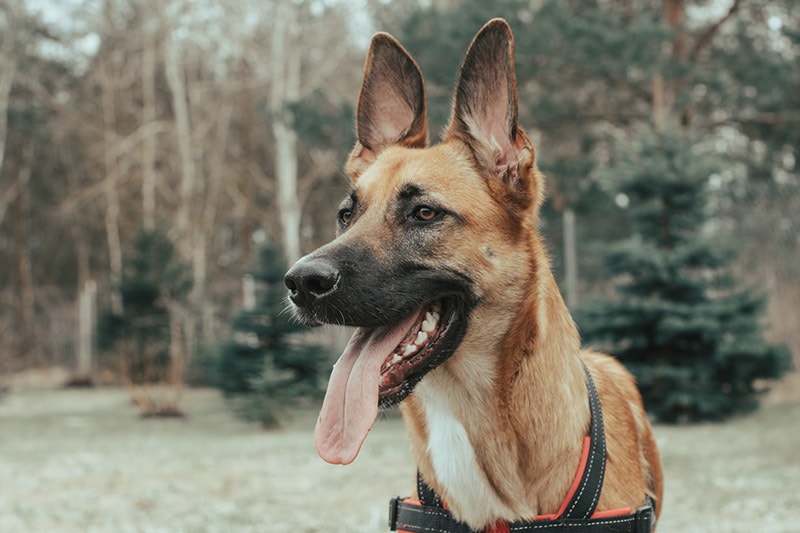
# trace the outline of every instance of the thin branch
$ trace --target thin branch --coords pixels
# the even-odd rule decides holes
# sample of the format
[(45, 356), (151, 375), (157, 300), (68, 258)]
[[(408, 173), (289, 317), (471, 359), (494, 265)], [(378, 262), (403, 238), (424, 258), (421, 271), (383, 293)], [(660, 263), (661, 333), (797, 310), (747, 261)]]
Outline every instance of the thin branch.
[(742, 4), (742, 0), (734, 0), (734, 1), (727, 13), (723, 17), (706, 29), (706, 30), (696, 41), (688, 57), (690, 61), (694, 61), (697, 57), (711, 42), (722, 26), (724, 24), (738, 12)]
[(800, 110), (787, 110), (779, 112), (772, 112), (754, 113), (745, 115), (731, 116), (717, 120), (705, 122), (708, 127), (715, 127), (731, 124), (761, 124), (772, 125), (781, 124), (800, 123)]
[(84, 110), (78, 108), (74, 102), (63, 102), (49, 92), (39, 81), (28, 75), (22, 72), (18, 72), (16, 81), (29, 91), (47, 107), (63, 116), (67, 117), (75, 123), (90, 130), (97, 135), (102, 136), (104, 132), (103, 128), (93, 122), (85, 119), (91, 115)]

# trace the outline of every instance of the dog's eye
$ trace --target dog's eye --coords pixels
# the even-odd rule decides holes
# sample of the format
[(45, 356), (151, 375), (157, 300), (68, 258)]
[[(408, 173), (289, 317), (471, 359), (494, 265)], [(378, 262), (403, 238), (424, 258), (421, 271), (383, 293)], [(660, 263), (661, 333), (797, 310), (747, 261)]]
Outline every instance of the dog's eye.
[(348, 226), (352, 219), (353, 214), (351, 209), (343, 208), (338, 213), (338, 219), (340, 223), (344, 226)]
[(414, 218), (420, 221), (427, 222), (434, 220), (439, 215), (439, 211), (431, 207), (427, 206), (420, 206), (415, 209), (413, 214)]

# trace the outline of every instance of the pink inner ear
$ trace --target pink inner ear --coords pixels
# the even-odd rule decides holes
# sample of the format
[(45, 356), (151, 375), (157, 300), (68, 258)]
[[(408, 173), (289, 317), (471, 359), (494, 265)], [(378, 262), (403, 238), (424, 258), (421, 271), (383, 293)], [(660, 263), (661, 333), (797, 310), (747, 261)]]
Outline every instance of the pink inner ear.
[(466, 114), (462, 115), (469, 134), (478, 143), (474, 147), (490, 171), (507, 181), (516, 182), (518, 178), (518, 161), (517, 150), (511, 138), (516, 133), (510, 123), (509, 98), (507, 92), (500, 90), (496, 87), (487, 87), (478, 85), (470, 96), (472, 97), (472, 106), (465, 107)]
[(510, 137), (513, 133), (508, 123), (508, 98), (499, 97), (489, 103), (487, 109), (483, 109), (477, 119), (475, 126), (478, 130), (473, 135), (491, 147), (495, 174), (516, 182), (518, 175), (518, 163), (517, 150)]
[(518, 179), (518, 172), (519, 166), (516, 149), (509, 142), (506, 148), (495, 150), (495, 174), (502, 177), (511, 183), (515, 183)]
[(378, 118), (379, 122), (376, 133), (380, 137), (378, 145), (373, 148), (379, 150), (401, 139), (407, 132), (415, 117), (413, 110), (404, 103), (396, 98), (391, 96), (380, 100), (380, 108), (376, 114)]

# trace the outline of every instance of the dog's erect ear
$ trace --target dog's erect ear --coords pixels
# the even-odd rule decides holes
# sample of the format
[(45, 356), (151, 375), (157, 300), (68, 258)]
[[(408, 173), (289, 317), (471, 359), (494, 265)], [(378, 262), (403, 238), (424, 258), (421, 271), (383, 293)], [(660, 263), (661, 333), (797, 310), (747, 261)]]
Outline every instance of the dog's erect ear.
[(372, 39), (365, 67), (362, 85), (358, 101), (356, 117), (357, 141), (345, 167), (352, 179), (356, 179), (370, 165), (381, 150), (395, 144), (413, 148), (425, 148), (428, 143), (425, 90), (421, 72), (416, 62), (395, 38), (385, 33), (377, 33)]
[(470, 147), (478, 163), (484, 171), (502, 178), (509, 185), (515, 185), (519, 177), (522, 152), (526, 150), (528, 159), (532, 159), (533, 148), (525, 134), (517, 124), (518, 105), (514, 63), (514, 39), (509, 25), (502, 19), (492, 19), (480, 30), (472, 41), (461, 68), (458, 82), (455, 91), (451, 121), (445, 134), (445, 139), (458, 138)]

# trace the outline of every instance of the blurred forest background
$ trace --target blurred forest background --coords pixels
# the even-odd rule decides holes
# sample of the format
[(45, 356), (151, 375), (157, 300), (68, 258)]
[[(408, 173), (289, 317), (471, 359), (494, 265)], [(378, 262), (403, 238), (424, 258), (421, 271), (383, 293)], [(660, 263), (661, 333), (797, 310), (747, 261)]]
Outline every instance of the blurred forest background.
[[(635, 277), (647, 245), (641, 244), (638, 262), (621, 266), (606, 257), (614, 242), (636, 242), (643, 189), (630, 184), (675, 176), (661, 196), (686, 189), (680, 178), (691, 181), (693, 230), (708, 248), (725, 242), (726, 252), (711, 259), (683, 256), (683, 269), (704, 279), (721, 266), (736, 284), (716, 289), (750, 294), (737, 313), (716, 317), (790, 348), (796, 363), (800, 356), (800, 3), (791, 0), (440, 0), (398, 1), (270, 0), (240, 2), (225, 0), (0, 0), (0, 376), (34, 366), (69, 368), (76, 383), (105, 379), (129, 384), (146, 412), (177, 406), (177, 400), (154, 399), (138, 385), (169, 381), (176, 389), (215, 353), (246, 352), (265, 346), (297, 357), (268, 359), (269, 372), (253, 382), (246, 370), (214, 363), (226, 393), (259, 391), (271, 399), (290, 382), (319, 389), (319, 368), (328, 368), (340, 338), (320, 333), (312, 341), (270, 342), (296, 333), (297, 327), (258, 332), (258, 327), (278, 325), (251, 312), (270, 302), (265, 316), (281, 317), (281, 273), (285, 265), (333, 237), (335, 207), (349, 185), (341, 167), (354, 140), (353, 113), (370, 34), (379, 29), (395, 34), (419, 62), (426, 78), (433, 133), (445, 126), (456, 70), (472, 36), (489, 17), (504, 16), (515, 32), (521, 123), (533, 137), (550, 194), (541, 227), (550, 246), (555, 271), (571, 309), (579, 311), (598, 298), (616, 298), (620, 271)], [(648, 168), (659, 139), (671, 139), (673, 155)], [(753, 370), (746, 378), (776, 376), (784, 366), (773, 353), (769, 369)], [(692, 320), (692, 328), (718, 333), (711, 324)], [(263, 352), (255, 362), (256, 374), (265, 368)]]

